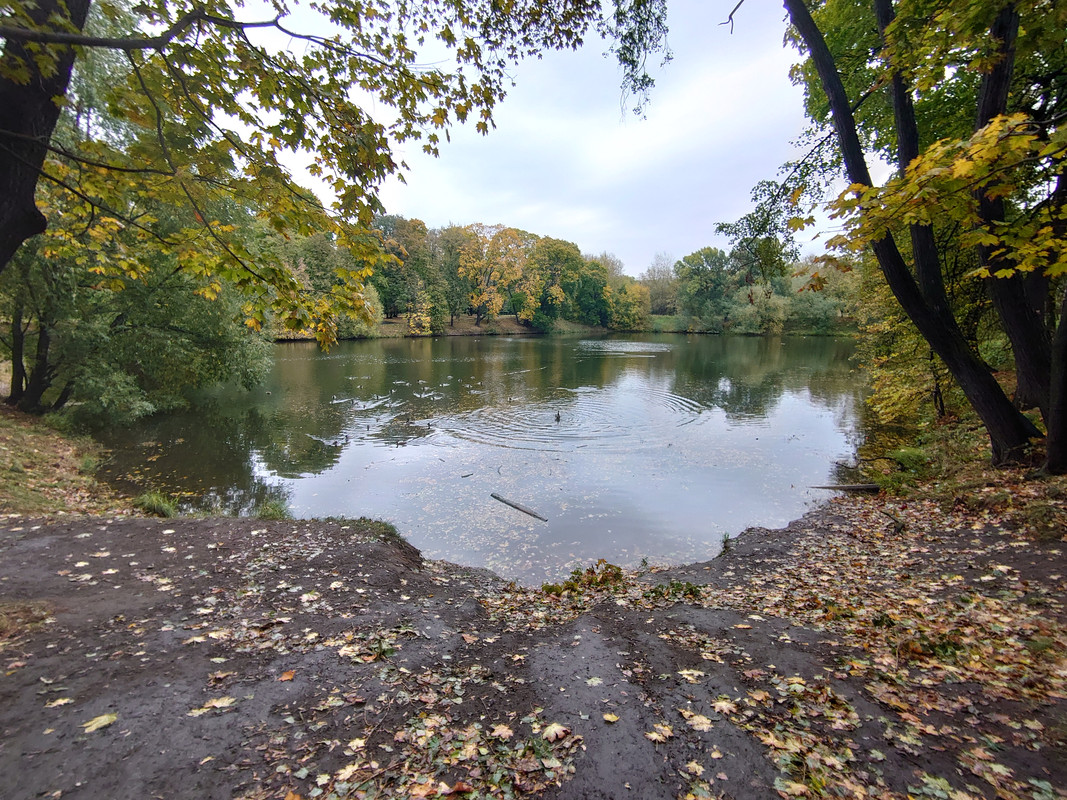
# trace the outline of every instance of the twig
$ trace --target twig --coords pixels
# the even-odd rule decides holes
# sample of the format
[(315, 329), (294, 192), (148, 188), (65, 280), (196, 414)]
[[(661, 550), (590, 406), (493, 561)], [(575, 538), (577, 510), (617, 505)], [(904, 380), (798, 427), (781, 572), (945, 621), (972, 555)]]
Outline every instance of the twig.
[(548, 523), (548, 519), (536, 512), (522, 505), (505, 498), (496, 493), (490, 493), (492, 498), (526, 514)]

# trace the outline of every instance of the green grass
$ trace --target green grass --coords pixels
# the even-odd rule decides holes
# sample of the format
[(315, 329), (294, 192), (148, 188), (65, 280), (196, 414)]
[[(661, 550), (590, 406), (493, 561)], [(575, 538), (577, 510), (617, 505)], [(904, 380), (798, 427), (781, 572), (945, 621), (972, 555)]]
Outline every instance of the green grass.
[(89, 439), (66, 437), (50, 427), (41, 419), (27, 415), (0, 404), (0, 512), (32, 515), (46, 515), (58, 513), (100, 513), (116, 510), (122, 506), (107, 488), (94, 480), (92, 474), (99, 459), (100, 447)]
[(660, 333), (665, 333), (686, 332), (685, 322), (682, 316), (678, 315), (652, 315), (650, 318), (650, 331)]
[(293, 518), (285, 501), (280, 499), (271, 499), (264, 502), (257, 506), (253, 513), (254, 517), (267, 520), (288, 520)]
[(133, 500), (133, 506), (147, 514), (167, 518), (176, 516), (178, 512), (177, 506), (172, 499), (160, 492), (153, 490), (140, 495)]

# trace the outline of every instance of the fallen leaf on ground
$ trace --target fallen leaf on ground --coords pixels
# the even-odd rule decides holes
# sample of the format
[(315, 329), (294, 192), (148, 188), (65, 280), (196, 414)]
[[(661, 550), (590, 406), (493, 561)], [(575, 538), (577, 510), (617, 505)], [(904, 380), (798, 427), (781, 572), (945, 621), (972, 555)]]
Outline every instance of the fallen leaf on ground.
[(84, 731), (87, 733), (97, 731), (114, 723), (117, 719), (117, 714), (112, 713), (98, 716), (83, 725)]
[(563, 738), (570, 733), (569, 729), (559, 723), (553, 722), (546, 726), (542, 733), (542, 738), (549, 742), (556, 741)]
[(655, 742), (663, 742), (674, 736), (672, 727), (665, 723), (655, 723), (653, 732), (646, 732), (645, 737)]

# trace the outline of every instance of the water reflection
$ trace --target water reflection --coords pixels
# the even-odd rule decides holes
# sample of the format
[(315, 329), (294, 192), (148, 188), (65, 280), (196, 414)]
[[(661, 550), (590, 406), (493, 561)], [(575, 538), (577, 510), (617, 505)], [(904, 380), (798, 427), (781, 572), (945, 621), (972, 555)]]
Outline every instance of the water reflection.
[[(182, 492), (188, 506), (242, 514), (270, 499), (283, 499), (297, 516), (373, 516), (388, 519), (428, 555), (492, 568), (508, 577), (534, 583), (599, 557), (627, 564), (704, 559), (717, 553), (722, 537), (754, 524), (782, 525), (824, 493), (806, 488), (831, 481), (835, 463), (850, 458), (857, 440), (860, 387), (848, 364), (849, 343), (826, 339), (647, 336), (603, 339), (519, 338), (384, 340), (341, 344), (326, 355), (310, 344), (279, 345), (271, 379), (251, 395), (227, 390), (205, 397), (195, 413), (161, 417), (109, 439), (115, 455), (111, 476), (127, 488), (149, 486)], [(541, 523), (489, 498), (493, 491), (535, 509), (550, 520)]]

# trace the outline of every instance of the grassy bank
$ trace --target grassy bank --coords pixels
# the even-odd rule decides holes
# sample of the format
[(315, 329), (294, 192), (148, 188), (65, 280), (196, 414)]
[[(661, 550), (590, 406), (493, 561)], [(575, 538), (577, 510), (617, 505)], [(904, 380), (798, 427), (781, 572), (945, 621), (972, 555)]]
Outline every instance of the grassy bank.
[(103, 455), (101, 448), (89, 439), (72, 439), (52, 430), (39, 419), (20, 413), (0, 403), (0, 513), (17, 513), (31, 515), (50, 515), (72, 513), (114, 513), (123, 509), (124, 503), (92, 476)]

